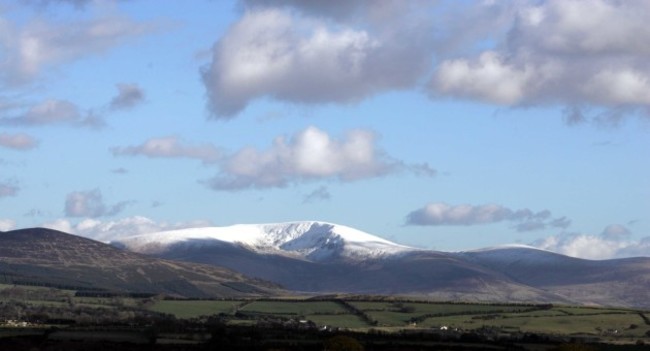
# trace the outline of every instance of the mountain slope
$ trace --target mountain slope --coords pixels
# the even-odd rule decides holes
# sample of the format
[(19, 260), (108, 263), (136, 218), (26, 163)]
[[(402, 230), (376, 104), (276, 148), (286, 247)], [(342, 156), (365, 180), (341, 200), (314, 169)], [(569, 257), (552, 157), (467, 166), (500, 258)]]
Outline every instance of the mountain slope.
[(540, 289), (553, 292), (579, 302), (600, 305), (612, 305), (642, 307), (650, 307), (650, 258), (634, 258), (603, 260), (588, 260), (571, 257), (533, 248), (521, 247), (505, 247), (464, 252), (457, 255), (461, 258), (499, 272), (518, 282)]
[(543, 302), (556, 301), (569, 302), (561, 296), (516, 282), (505, 275), (447, 253), (412, 248), (396, 244), (386, 240), (348, 227), (322, 222), (297, 222), (260, 225), (242, 225), (219, 228), (203, 228), (147, 234), (116, 240), (114, 244), (138, 252), (150, 254), (169, 259), (220, 265), (259, 278), (276, 282), (290, 289), (317, 293), (340, 292), (375, 294), (394, 294), (425, 295), (442, 299), (455, 299), (493, 301), (529, 301)]
[(80, 289), (136, 293), (162, 293), (190, 297), (207, 297), (253, 295), (266, 295), (277, 290), (274, 285), (260, 281), (254, 280), (224, 268), (185, 262), (177, 262), (158, 259), (122, 250), (106, 244), (49, 229), (35, 228), (5, 232), (0, 235), (0, 279), (7, 283), (33, 284)]
[(519, 245), (456, 253), (448, 253), (407, 247), (343, 226), (319, 221), (257, 225), (241, 225), (217, 228), (204, 228), (156, 233), (118, 239), (113, 244), (135, 251), (170, 259), (224, 266), (251, 276), (276, 282), (290, 289), (320, 293), (339, 292), (378, 294), (400, 294), (428, 296), (440, 299), (521, 302), (550, 302), (639, 307), (650, 307), (650, 258), (593, 261), (574, 258)]

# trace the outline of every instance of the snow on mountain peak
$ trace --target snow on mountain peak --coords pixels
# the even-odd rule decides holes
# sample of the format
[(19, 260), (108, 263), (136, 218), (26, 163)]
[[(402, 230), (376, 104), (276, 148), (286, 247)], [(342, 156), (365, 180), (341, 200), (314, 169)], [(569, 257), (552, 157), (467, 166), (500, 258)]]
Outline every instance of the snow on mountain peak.
[(556, 253), (532, 246), (520, 244), (507, 244), (498, 246), (483, 248), (469, 251), (459, 252), (456, 254), (469, 258), (477, 259), (486, 262), (509, 264), (527, 262), (534, 262), (538, 263), (545, 262), (553, 262), (562, 261), (570, 258)]
[(173, 245), (212, 245), (225, 243), (243, 246), (256, 252), (280, 254), (304, 258), (317, 261), (339, 256), (362, 259), (382, 257), (416, 249), (400, 245), (358, 230), (344, 226), (325, 222), (309, 221), (268, 224), (241, 224), (224, 227), (212, 227), (184, 229), (137, 235), (119, 239), (113, 242), (124, 246), (133, 251), (145, 253), (161, 253)]

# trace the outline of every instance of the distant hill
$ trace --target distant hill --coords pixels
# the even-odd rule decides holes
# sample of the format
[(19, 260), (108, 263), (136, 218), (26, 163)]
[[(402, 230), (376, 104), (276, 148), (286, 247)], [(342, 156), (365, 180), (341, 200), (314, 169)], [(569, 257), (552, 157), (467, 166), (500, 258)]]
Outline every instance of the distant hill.
[(555, 253), (528, 247), (502, 247), (461, 253), (457, 257), (499, 272), (520, 283), (564, 296), (571, 300), (586, 304), (624, 306), (646, 308), (650, 308), (650, 258), (643, 257), (603, 260), (588, 260), (566, 256)]
[(276, 282), (292, 290), (321, 293), (337, 292), (369, 294), (395, 294), (421, 296), (450, 300), (515, 302), (545, 302), (624, 306), (650, 308), (650, 258), (642, 258), (595, 261), (574, 258), (519, 245), (459, 253), (449, 253), (403, 246), (355, 229), (331, 223), (316, 222), (285, 223), (187, 229), (147, 234), (115, 239), (114, 244), (133, 251), (170, 259), (224, 266), (251, 276)]
[(182, 297), (204, 297), (263, 296), (276, 293), (280, 290), (277, 285), (249, 278), (225, 268), (210, 265), (164, 260), (127, 251), (99, 242), (49, 229), (34, 228), (4, 232), (0, 234), (0, 283), (38, 285), (89, 291), (101, 291), (119, 293), (165, 294)]

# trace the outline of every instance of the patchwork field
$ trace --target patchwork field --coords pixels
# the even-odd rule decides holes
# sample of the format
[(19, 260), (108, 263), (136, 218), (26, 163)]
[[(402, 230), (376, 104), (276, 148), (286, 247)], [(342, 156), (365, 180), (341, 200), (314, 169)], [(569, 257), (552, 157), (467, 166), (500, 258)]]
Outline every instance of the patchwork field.
[(506, 332), (537, 333), (559, 335), (586, 335), (616, 338), (649, 338), (650, 327), (642, 317), (645, 312), (625, 309), (540, 305), (474, 304), (430, 302), (347, 301), (335, 299), (326, 301), (307, 301), (303, 300), (289, 301), (264, 300), (250, 301), (160, 301), (151, 306), (151, 310), (173, 314), (178, 318), (192, 318), (221, 313), (229, 315), (232, 323), (240, 323), (244, 320), (270, 318), (292, 319), (312, 322), (316, 325), (365, 331), (372, 329), (388, 331), (428, 329), (460, 330), (464, 331), (496, 329)]
[[(172, 323), (200, 323), (214, 317), (231, 327), (261, 326), (259, 325), (315, 330), (333, 330), (361, 332), (378, 331), (390, 333), (420, 332), (459, 336), (469, 333), (477, 333), (484, 336), (497, 335), (519, 336), (528, 334), (588, 338), (617, 343), (650, 343), (650, 312), (616, 308), (596, 308), (580, 306), (464, 303), (424, 301), (401, 301), (357, 296), (346, 298), (310, 298), (206, 300), (181, 300), (119, 296), (76, 296), (75, 291), (40, 287), (0, 285), (0, 323), (4, 323), (0, 331), (0, 338), (24, 335), (36, 335), (49, 325), (91, 325), (116, 323), (120, 325), (138, 324), (146, 326), (150, 320), (166, 320)], [(160, 335), (161, 340), (183, 341), (186, 336), (172, 334)], [(107, 338), (124, 338), (121, 329), (111, 331)], [(22, 321), (30, 322), (28, 328), (20, 328)], [(69, 334), (59, 333), (57, 337), (68, 338)], [(210, 336), (203, 333), (199, 339), (206, 340)]]

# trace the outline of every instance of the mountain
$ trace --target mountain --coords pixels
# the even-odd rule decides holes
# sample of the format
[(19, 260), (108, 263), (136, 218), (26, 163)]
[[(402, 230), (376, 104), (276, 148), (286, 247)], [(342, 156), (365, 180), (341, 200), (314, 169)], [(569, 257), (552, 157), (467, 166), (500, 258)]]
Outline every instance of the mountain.
[(417, 249), (397, 244), (370, 234), (345, 226), (322, 222), (295, 222), (288, 223), (249, 225), (242, 224), (224, 227), (195, 228), (169, 231), (133, 236), (114, 242), (123, 244), (131, 250), (144, 253), (155, 254), (167, 251), (169, 247), (200, 248), (217, 245), (228, 246), (239, 246), (259, 254), (272, 254), (318, 262), (341, 258), (355, 260), (364, 260), (390, 256), (401, 253), (416, 251)]
[(122, 293), (165, 294), (187, 297), (216, 297), (268, 295), (279, 291), (276, 285), (252, 279), (219, 266), (164, 260), (130, 252), (99, 242), (49, 229), (33, 228), (0, 233), (0, 282), (49, 286), (82, 290)]
[(289, 289), (297, 291), (321, 293), (344, 292), (348, 293), (422, 295), (440, 299), (459, 300), (542, 302), (573, 302), (563, 296), (515, 281), (502, 272), (481, 265), (458, 255), (403, 246), (352, 228), (324, 222), (297, 222), (287, 223), (187, 229), (140, 235), (115, 240), (112, 244), (134, 251), (168, 259), (219, 265), (259, 278), (276, 282)]
[(458, 257), (502, 273), (517, 282), (540, 289), (554, 292), (572, 300), (587, 304), (625, 306), (650, 308), (650, 258), (641, 257), (620, 259), (600, 260), (589, 260), (571, 257), (530, 247), (520, 246), (508, 246), (458, 253)]
[(132, 251), (169, 259), (223, 266), (247, 275), (276, 282), (291, 290), (320, 293), (338, 292), (372, 294), (395, 294), (425, 296), (440, 299), (473, 301), (542, 302), (621, 306), (650, 308), (650, 258), (637, 258), (594, 261), (570, 257), (521, 245), (513, 245), (465, 252), (449, 253), (403, 246), (352, 228), (324, 222), (297, 222), (287, 223), (189, 229), (148, 234), (116, 239), (113, 244)]

